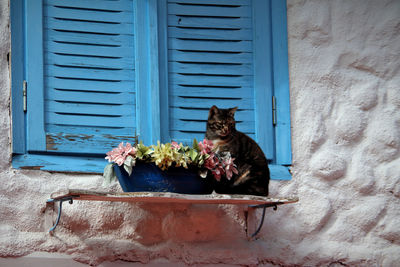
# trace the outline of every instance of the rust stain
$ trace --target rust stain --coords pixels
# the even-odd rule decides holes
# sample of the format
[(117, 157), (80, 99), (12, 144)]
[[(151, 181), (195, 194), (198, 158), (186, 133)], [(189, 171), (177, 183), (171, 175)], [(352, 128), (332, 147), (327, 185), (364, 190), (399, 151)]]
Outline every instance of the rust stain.
[(56, 140), (50, 135), (46, 135), (46, 150), (57, 150), (56, 146), (56, 142), (55, 142)]
[(131, 136), (118, 136), (106, 134), (104, 135), (103, 136), (103, 137), (108, 139), (115, 140), (129, 140), (134, 141), (135, 139), (135, 137)]
[(93, 139), (94, 135), (83, 135), (85, 134), (80, 135), (74, 134), (70, 134), (58, 133), (57, 135), (51, 134), (47, 134), (46, 137), (46, 148), (47, 150), (51, 150), (53, 151), (58, 150), (57, 146), (61, 143), (66, 140), (70, 142), (76, 142), (88, 140)]
[(45, 166), (21, 166), (20, 169), (27, 170), (39, 170)]
[(88, 140), (93, 139), (94, 135), (87, 135), (83, 134), (79, 135), (73, 134), (65, 134), (63, 137), (68, 140), (71, 141), (84, 140)]

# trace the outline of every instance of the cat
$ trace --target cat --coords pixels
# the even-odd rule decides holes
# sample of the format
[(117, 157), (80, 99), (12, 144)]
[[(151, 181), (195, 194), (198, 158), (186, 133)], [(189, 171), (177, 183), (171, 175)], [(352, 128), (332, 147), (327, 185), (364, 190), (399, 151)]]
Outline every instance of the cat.
[(230, 180), (223, 178), (218, 182), (216, 180), (214, 186), (216, 193), (227, 194), (241, 194), (267, 196), (269, 192), (269, 186), (270, 174), (267, 160), (262, 150), (254, 140), (245, 134), (236, 130), (236, 124), (234, 115), (238, 107), (227, 109), (220, 109), (214, 105), (210, 108), (206, 128), (206, 139), (211, 140), (216, 148), (218, 153), (223, 152), (230, 152), (239, 173), (234, 175)]

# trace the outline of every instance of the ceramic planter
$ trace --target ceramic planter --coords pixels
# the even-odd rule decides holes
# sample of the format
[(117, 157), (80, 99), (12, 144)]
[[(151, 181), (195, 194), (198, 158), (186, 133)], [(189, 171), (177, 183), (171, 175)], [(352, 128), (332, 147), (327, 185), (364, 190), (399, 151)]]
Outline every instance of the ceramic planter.
[(172, 167), (165, 171), (162, 170), (153, 163), (137, 162), (136, 163), (130, 176), (122, 166), (114, 165), (114, 170), (117, 176), (119, 182), (124, 192), (169, 192), (187, 194), (209, 194), (212, 192), (212, 188), (206, 179), (202, 179), (194, 169), (186, 169), (182, 167)]

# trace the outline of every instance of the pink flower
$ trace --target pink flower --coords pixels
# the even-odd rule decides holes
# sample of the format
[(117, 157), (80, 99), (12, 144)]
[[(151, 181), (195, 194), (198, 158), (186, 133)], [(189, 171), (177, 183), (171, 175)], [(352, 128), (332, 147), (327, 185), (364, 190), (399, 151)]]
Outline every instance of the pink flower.
[(217, 181), (220, 181), (221, 177), (222, 174), (220, 169), (216, 169), (212, 171), (212, 173), (214, 177)]
[(218, 159), (214, 153), (211, 153), (207, 159), (205, 160), (204, 167), (205, 167), (210, 170), (211, 170), (215, 169), (218, 165), (219, 164), (219, 160)]
[(123, 143), (124, 142), (120, 143), (118, 147), (113, 149), (105, 154), (108, 155), (104, 158), (106, 159), (110, 162), (114, 162), (119, 166), (120, 166), (124, 163), (126, 159), (129, 155), (134, 156), (135, 156), (136, 152), (136, 149), (129, 143), (125, 144), (127, 145), (125, 147)]
[(202, 155), (209, 154), (211, 153), (214, 146), (212, 141), (210, 140), (204, 139), (203, 142), (199, 142), (199, 144), (198, 144), (201, 151), (201, 153)]
[(172, 142), (171, 143), (171, 147), (174, 149), (178, 150), (182, 147), (176, 142), (174, 141)]
[(234, 159), (234, 158), (229, 157), (229, 158), (224, 160), (223, 163), (223, 165), (225, 169), (225, 174), (227, 179), (230, 180), (232, 178), (233, 174), (233, 173), (238, 174), (238, 171), (235, 164), (233, 163)]

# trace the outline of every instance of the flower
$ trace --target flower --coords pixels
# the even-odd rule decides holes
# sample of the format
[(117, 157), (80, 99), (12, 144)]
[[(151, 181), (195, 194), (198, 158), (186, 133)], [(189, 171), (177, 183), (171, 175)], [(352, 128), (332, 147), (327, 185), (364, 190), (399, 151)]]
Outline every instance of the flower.
[(234, 159), (234, 158), (230, 157), (224, 158), (224, 159), (222, 163), (225, 171), (225, 175), (228, 180), (232, 179), (233, 173), (238, 174), (238, 171), (235, 164), (233, 163)]
[(171, 147), (174, 149), (179, 150), (181, 148), (182, 144), (178, 144), (178, 143), (174, 141), (172, 142), (171, 143)]
[(152, 159), (158, 167), (165, 171), (167, 169), (172, 165), (173, 161), (173, 154), (170, 143), (164, 144), (160, 144), (159, 140), (156, 145), (151, 146), (155, 150), (152, 154)]
[(104, 158), (106, 159), (110, 162), (114, 162), (119, 166), (120, 166), (125, 163), (126, 158), (130, 155), (134, 157), (136, 153), (136, 149), (130, 143), (126, 143), (125, 147), (123, 142), (121, 142), (117, 148), (112, 149), (112, 151), (107, 152), (106, 155), (108, 155)]
[(199, 146), (201, 154), (205, 155), (206, 154), (210, 154), (212, 151), (214, 147), (213, 142), (210, 140), (204, 139), (203, 142), (199, 142), (198, 146)]
[(219, 182), (223, 174), (229, 180), (233, 177), (233, 173), (238, 174), (238, 171), (235, 164), (234, 163), (234, 158), (232, 158), (230, 152), (223, 152), (219, 154), (212, 152), (208, 155), (208, 156), (205, 161), (204, 166), (206, 169), (210, 170), (216, 180)]

